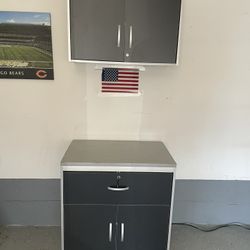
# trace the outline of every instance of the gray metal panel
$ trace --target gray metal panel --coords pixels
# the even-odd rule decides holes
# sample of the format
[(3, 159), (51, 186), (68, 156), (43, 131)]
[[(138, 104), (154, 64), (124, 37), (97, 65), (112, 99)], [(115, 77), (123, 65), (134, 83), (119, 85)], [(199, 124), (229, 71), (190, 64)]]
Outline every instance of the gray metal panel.
[(0, 201), (56, 201), (60, 201), (60, 179), (0, 179)]
[(250, 197), (249, 193), (250, 189), (250, 181), (239, 181), (207, 180), (177, 180), (176, 182), (174, 207), (173, 214), (173, 221), (177, 223), (184, 222), (190, 222), (198, 224), (222, 224), (232, 222), (240, 222), (250, 224)]
[(45, 226), (52, 225), (60, 225), (60, 205), (61, 207), (60, 201), (54, 200), (56, 201), (45, 200), (47, 201), (39, 201), (34, 199), (29, 201), (25, 200), (14, 201), (8, 200), (10, 201), (0, 201), (0, 225), (30, 225), (34, 226), (39, 225)]
[(0, 225), (47, 225), (60, 225), (60, 180), (58, 179), (0, 179)]
[[(126, 57), (126, 61), (135, 62), (167, 63), (176, 63), (177, 58), (177, 54), (179, 30), (180, 13), (181, 5), (181, 0), (126, 0), (125, 23), (126, 21), (126, 34), (125, 51), (131, 56)], [(132, 49), (129, 48), (129, 40), (130, 26), (132, 26), (133, 34)]]
[(83, 165), (87, 164), (100, 165), (129, 165), (158, 166), (175, 167), (176, 163), (175, 162), (162, 142), (136, 141), (123, 141), (79, 140), (73, 140), (65, 154), (60, 164), (64, 166), (71, 165)]
[[(124, 41), (124, 29), (123, 25), (124, 19), (124, 0), (107, 0), (103, 1), (97, 0), (70, 0), (70, 10), (71, 52), (71, 57), (75, 60), (97, 60), (123, 61)], [(121, 25), (121, 42), (120, 47), (117, 47), (118, 31), (118, 25)]]

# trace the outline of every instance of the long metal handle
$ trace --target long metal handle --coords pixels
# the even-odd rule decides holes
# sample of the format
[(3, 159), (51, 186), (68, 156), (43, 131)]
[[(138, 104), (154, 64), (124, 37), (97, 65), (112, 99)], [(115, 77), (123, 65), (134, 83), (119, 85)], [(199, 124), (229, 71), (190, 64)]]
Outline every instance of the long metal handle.
[(112, 223), (109, 223), (109, 242), (113, 241), (112, 240)]
[(130, 26), (129, 31), (129, 48), (131, 49), (132, 48), (133, 38), (133, 28), (134, 27)]
[(107, 189), (111, 191), (116, 191), (120, 192), (129, 190), (129, 187), (128, 186), (124, 187), (116, 187), (108, 186)]
[(117, 38), (117, 47), (120, 47), (121, 37), (121, 25), (118, 25)]
[(125, 226), (124, 228), (124, 223), (121, 223), (121, 242), (124, 242), (124, 232)]

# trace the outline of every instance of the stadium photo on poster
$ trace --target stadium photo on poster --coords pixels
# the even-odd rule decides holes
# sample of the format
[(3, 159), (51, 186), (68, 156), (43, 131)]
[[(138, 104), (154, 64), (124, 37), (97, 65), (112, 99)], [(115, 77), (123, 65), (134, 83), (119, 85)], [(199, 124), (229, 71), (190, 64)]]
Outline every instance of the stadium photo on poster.
[(54, 80), (53, 63), (52, 41), (51, 34), (51, 18), (50, 13), (30, 12), (0, 11), (0, 78), (28, 79)]

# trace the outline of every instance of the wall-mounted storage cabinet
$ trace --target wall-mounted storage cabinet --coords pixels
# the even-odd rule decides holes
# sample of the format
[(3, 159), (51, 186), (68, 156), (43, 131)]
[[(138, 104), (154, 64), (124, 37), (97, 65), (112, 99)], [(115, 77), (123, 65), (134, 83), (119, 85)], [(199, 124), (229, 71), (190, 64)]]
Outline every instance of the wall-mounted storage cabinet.
[(110, 61), (114, 62), (147, 63), (155, 63), (174, 64), (177, 60), (177, 56), (179, 32), (179, 27), (181, 4), (181, 0), (69, 0), (70, 40), (70, 60), (75, 61)]

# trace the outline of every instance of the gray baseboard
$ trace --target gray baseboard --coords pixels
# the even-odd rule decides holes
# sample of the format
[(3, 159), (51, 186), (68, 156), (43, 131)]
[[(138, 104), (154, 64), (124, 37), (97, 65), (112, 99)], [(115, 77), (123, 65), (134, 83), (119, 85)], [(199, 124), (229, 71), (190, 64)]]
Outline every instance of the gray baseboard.
[(60, 225), (60, 179), (0, 179), (0, 225), (40, 225), (44, 226), (51, 225)]
[[(176, 180), (175, 198), (173, 218), (173, 223), (178, 223), (189, 222), (199, 224), (222, 224), (232, 222), (240, 222), (250, 224), (250, 181), (227, 181), (193, 180)], [(60, 179), (0, 179), (0, 225), (7, 225), (60, 225)]]
[(199, 224), (223, 224), (231, 222), (238, 222), (250, 224), (250, 181), (234, 181), (196, 180), (177, 180), (176, 184), (174, 209), (173, 218), (173, 222), (177, 223), (188, 222)]

